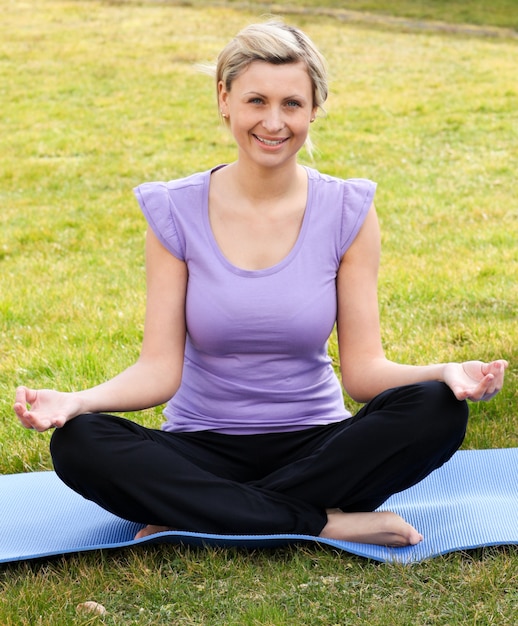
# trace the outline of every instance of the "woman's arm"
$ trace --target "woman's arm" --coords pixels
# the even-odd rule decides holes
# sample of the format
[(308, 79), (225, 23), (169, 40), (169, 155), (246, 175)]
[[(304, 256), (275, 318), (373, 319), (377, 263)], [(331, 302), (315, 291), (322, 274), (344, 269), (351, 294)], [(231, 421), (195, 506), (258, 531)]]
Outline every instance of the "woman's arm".
[(129, 411), (139, 410), (162, 404), (173, 396), (180, 385), (182, 373), (186, 331), (185, 320), (185, 300), (187, 280), (187, 271), (185, 263), (177, 259), (164, 248), (152, 231), (148, 229), (146, 245), (147, 302), (143, 343), (140, 355), (136, 363), (108, 381), (85, 391), (66, 393), (49, 390), (33, 390), (22, 386), (17, 389), (14, 410), (24, 426), (42, 431), (52, 427), (59, 427), (77, 415), (90, 412)]
[(502, 360), (485, 363), (475, 361), (417, 366), (399, 364), (386, 359), (382, 346), (377, 295), (377, 286), (380, 255), (380, 235), (378, 222), (374, 206), (372, 206), (358, 235), (342, 259), (337, 278), (338, 313), (337, 322), (339, 349), (343, 386), (350, 396), (358, 402), (366, 402), (384, 390), (394, 387), (430, 380), (441, 380), (448, 384), (458, 399), (485, 400), (495, 395), (501, 388), (507, 362)]

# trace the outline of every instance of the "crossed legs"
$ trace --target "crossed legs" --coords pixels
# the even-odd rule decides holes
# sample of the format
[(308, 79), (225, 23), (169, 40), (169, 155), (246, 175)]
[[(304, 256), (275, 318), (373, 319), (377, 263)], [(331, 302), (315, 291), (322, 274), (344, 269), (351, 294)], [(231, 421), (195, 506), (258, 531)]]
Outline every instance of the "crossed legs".
[(130, 421), (108, 415), (86, 415), (76, 418), (54, 433), (51, 449), (57, 474), (73, 489), (119, 516), (148, 525), (140, 536), (168, 527), (202, 532), (257, 534), (286, 533), (308, 534), (384, 545), (409, 545), (421, 540), (419, 532), (394, 513), (373, 511), (390, 496), (414, 484), (445, 462), (460, 446), (465, 432), (467, 413), (466, 403), (456, 401), (450, 390), (441, 383), (425, 383), (387, 391), (363, 407), (355, 417), (340, 423), (291, 433), (239, 436), (210, 433), (170, 433), (144, 428)]

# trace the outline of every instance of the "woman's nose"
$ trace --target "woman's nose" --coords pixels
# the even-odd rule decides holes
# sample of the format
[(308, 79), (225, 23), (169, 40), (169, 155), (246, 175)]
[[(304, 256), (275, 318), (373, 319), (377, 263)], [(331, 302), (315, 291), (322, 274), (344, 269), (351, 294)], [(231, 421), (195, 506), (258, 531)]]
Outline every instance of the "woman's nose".
[(262, 123), (264, 127), (268, 132), (273, 133), (279, 132), (284, 127), (284, 123), (282, 113), (278, 108), (274, 107), (270, 107), (267, 111), (264, 118)]

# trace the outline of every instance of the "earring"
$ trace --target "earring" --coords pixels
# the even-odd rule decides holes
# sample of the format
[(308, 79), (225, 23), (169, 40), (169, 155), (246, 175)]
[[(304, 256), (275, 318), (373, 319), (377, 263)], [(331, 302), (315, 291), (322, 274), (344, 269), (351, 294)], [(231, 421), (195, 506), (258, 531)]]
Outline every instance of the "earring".
[(222, 117), (226, 119), (228, 116), (227, 114), (222, 111), (220, 111)]

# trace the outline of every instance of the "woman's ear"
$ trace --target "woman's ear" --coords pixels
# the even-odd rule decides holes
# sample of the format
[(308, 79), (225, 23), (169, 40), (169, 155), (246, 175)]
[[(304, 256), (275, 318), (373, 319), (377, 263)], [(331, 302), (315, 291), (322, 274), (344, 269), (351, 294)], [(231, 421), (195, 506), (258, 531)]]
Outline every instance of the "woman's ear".
[(220, 112), (223, 118), (228, 118), (228, 106), (227, 102), (228, 98), (228, 92), (225, 87), (223, 81), (219, 81), (217, 86), (218, 92), (218, 101)]

